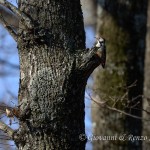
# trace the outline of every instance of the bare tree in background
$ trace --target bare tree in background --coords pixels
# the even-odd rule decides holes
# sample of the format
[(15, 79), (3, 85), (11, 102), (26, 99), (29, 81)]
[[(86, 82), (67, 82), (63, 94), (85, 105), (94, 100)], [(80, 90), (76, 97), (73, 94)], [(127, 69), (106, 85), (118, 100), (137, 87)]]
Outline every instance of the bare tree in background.
[[(98, 0), (98, 15), (99, 13), (98, 21), (97, 34), (102, 36), (106, 38), (107, 46), (107, 63), (106, 70), (102, 71), (96, 70), (94, 77), (94, 89), (97, 100), (102, 103), (106, 104), (114, 108), (125, 111), (130, 114), (140, 117), (142, 116), (142, 105), (143, 83), (144, 56), (145, 45), (145, 41), (147, 12), (147, 0), (142, 1), (142, 0), (137, 1), (135, 0), (121, 0), (117, 1), (105, 0)], [(99, 135), (118, 135), (123, 134), (130, 135), (128, 134), (140, 136), (142, 131), (142, 122), (140, 119), (136, 119), (129, 116), (123, 116), (120, 114), (112, 111), (105, 108), (100, 108), (93, 104), (93, 118), (94, 134)], [(125, 149), (140, 150), (142, 147), (142, 141), (113, 141), (94, 141), (94, 146), (93, 144), (95, 150), (100, 149), (100, 150), (105, 149), (113, 150), (120, 149)], [(127, 89), (128, 85), (132, 85), (131, 87)]]
[(96, 20), (96, 7), (97, 9), (96, 4), (96, 0), (91, 0), (93, 1), (89, 0), (81, 0), (82, 7), (84, 16), (84, 25), (87, 26), (94, 26), (95, 28)]
[[(147, 17), (147, 31), (146, 44), (145, 61), (144, 78), (144, 93), (143, 108), (148, 111), (150, 112), (150, 5), (150, 1), (148, 0), (148, 4)], [(150, 135), (150, 130), (149, 126), (150, 124), (150, 113), (149, 114), (145, 112), (143, 112), (143, 118), (145, 118), (149, 121), (143, 121), (143, 135), (148, 137), (149, 139)], [(149, 141), (145, 140), (144, 142), (143, 140), (143, 150), (148, 150), (150, 146), (150, 145)]]

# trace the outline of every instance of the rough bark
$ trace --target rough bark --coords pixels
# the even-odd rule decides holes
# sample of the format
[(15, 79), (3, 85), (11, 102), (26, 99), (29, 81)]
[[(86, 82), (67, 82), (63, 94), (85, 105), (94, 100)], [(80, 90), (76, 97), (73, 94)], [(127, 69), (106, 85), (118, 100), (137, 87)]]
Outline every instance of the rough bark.
[[(78, 137), (80, 133), (84, 133), (84, 100), (83, 102), (85, 82), (77, 82), (79, 80), (75, 73), (75, 69), (76, 65), (74, 60), (73, 53), (75, 49), (81, 49), (85, 48), (84, 43), (84, 35), (81, 11), (79, 1), (72, 2), (68, 1), (56, 1), (53, 0), (49, 1), (31, 1), (29, 2), (21, 1), (20, 9), (24, 12), (30, 15), (36, 25), (33, 31), (25, 31), (20, 28), (19, 33), (18, 45), (20, 58), (20, 69), (21, 73), (20, 78), (19, 99), (20, 105), (22, 103), (21, 110), (25, 110), (27, 105), (30, 105), (30, 112), (20, 124), (20, 128), (18, 133), (23, 142), (18, 142), (17, 145), (20, 149), (30, 149), (28, 148), (37, 149), (74, 149), (75, 144), (77, 149), (84, 149), (85, 145), (85, 141), (81, 142)], [(25, 137), (21, 137), (23, 133)]]
[[(47, 150), (54, 149), (58, 150), (63, 149), (81, 150), (85, 149), (86, 139), (82, 141), (78, 138), (80, 134), (85, 134), (84, 128), (84, 95), (86, 83), (89, 76), (95, 68), (99, 65), (101, 61), (99, 57), (96, 53), (96, 49), (89, 50), (85, 49), (85, 35), (84, 31), (82, 13), (80, 4), (80, 0), (76, 0), (72, 1), (68, 0), (57, 0), (59, 1), (52, 0), (42, 1), (29, 0), (31, 1), (19, 0), (19, 11), (14, 11), (22, 18), (20, 19), (18, 35), (18, 44), (20, 63), (20, 76), (19, 99), (19, 110), (20, 112), (18, 116), (20, 121), (20, 128), (13, 134), (13, 138), (19, 150), (25, 150), (30, 149)], [(8, 3), (2, 1), (3, 5)], [(19, 13), (25, 13), (22, 15)]]
[[(141, 108), (142, 110), (142, 97), (140, 96), (143, 92), (143, 83), (144, 53), (145, 45), (146, 23), (146, 19), (147, 1), (137, 1), (133, 0), (121, 1), (99, 0), (99, 5), (98, 14), (100, 15), (98, 21), (98, 28), (97, 33), (101, 35), (106, 38), (107, 46), (107, 63), (106, 70), (102, 71), (97, 71), (94, 76), (95, 80), (94, 87), (94, 91), (96, 88), (96, 93), (102, 100), (106, 100), (108, 105), (115, 107), (133, 115), (141, 117), (142, 115)], [(131, 117), (123, 116), (115, 112), (101, 108), (93, 107), (93, 114), (94, 130), (94, 134), (99, 135), (119, 135), (123, 134), (130, 135), (128, 134), (141, 136), (142, 127), (142, 121)], [(141, 149), (142, 145), (142, 141), (113, 141), (94, 141), (94, 150), (101, 149)], [(132, 86), (132, 88), (128, 89), (128, 93), (126, 97), (125, 94), (126, 91), (124, 87), (133, 84), (136, 80), (136, 86)], [(128, 102), (130, 103), (129, 107), (133, 106), (137, 104), (133, 109), (126, 108)], [(125, 96), (122, 101), (122, 95)], [(115, 106), (112, 104), (116, 103)]]

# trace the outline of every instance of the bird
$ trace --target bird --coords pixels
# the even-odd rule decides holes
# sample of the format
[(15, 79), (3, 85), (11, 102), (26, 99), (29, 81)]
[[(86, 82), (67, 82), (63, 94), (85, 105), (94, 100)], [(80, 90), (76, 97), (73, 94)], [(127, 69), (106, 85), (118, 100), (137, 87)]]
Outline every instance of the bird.
[(101, 58), (101, 64), (103, 68), (105, 68), (106, 58), (106, 50), (105, 39), (101, 37), (95, 39), (97, 39), (97, 42), (95, 46), (97, 50), (96, 54)]

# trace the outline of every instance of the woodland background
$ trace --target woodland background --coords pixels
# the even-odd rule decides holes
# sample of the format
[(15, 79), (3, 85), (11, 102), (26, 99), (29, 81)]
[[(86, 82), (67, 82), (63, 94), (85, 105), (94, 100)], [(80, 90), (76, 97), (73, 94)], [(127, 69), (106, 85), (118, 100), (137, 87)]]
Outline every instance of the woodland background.
[[(150, 110), (149, 106), (150, 98), (150, 35), (149, 27), (150, 13), (150, 2), (147, 0), (119, 0), (115, 1), (109, 0), (81, 0), (83, 9), (86, 37), (86, 45), (89, 49), (92, 47), (95, 41), (95, 37), (103, 36), (106, 40), (107, 52), (107, 61), (105, 70), (98, 66), (89, 79), (85, 95), (86, 111), (86, 116), (85, 120), (87, 136), (96, 135), (119, 135), (124, 134), (128, 135), (141, 136), (141, 135), (150, 137), (150, 130), (149, 126), (150, 120)], [(13, 107), (17, 106), (17, 97), (19, 85), (19, 61), (17, 47), (16, 43), (2, 26), (0, 26), (0, 105)], [(111, 150), (125, 150), (129, 149), (136, 150), (148, 150), (150, 144), (148, 140), (143, 141), (139, 140), (127, 141), (99, 141), (87, 142), (86, 150), (92, 150), (90, 149), (98, 150), (108, 149)], [(0, 132), (0, 149), (16, 149), (16, 148), (13, 142), (8, 140), (6, 135)], [(10, 125), (10, 119), (2, 111), (0, 114), (0, 119)], [(17, 130), (18, 126), (18, 120), (12, 120), (11, 127)], [(17, 2), (15, 0), (10, 2), (17, 6)]]

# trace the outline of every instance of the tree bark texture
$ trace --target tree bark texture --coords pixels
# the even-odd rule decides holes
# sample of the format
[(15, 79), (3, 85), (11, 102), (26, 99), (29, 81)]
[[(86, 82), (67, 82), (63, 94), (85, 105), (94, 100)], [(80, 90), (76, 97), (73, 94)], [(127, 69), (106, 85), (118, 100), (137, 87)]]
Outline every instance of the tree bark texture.
[[(40, 0), (32, 0), (28, 1), (24, 0), (20, 0), (19, 5), (19, 9), (29, 17), (34, 25), (34, 29), (25, 29), (20, 22), (18, 34), (18, 44), (20, 60), (20, 86), (19, 91), (20, 119), (20, 129), (14, 133), (14, 141), (20, 150), (34, 149), (43, 150), (49, 150), (54, 149), (59, 150), (63, 149), (70, 150), (81, 150), (85, 149), (86, 140), (82, 141), (78, 139), (80, 134), (85, 134), (84, 119), (84, 93), (87, 80), (94, 68), (99, 65), (100, 61), (98, 56), (94, 55), (87, 61), (90, 55), (86, 49), (85, 51), (85, 35), (83, 23), (83, 17), (79, 0), (46, 0), (48, 1)], [(93, 64), (90, 62), (96, 60)]]
[[(96, 71), (94, 77), (94, 87), (95, 93), (101, 100), (106, 101), (108, 105), (127, 112), (133, 115), (141, 117), (142, 115), (142, 104), (143, 84), (144, 53), (145, 48), (146, 20), (147, 0), (141, 1), (131, 0), (121, 0), (117, 1), (105, 0), (99, 0), (98, 13), (99, 17), (97, 27), (97, 34), (102, 36), (106, 39), (107, 47), (107, 65), (105, 71)], [(142, 129), (142, 122), (141, 120), (126, 116), (122, 116), (122, 115), (107, 109), (95, 107), (95, 103), (92, 108), (93, 108), (93, 115), (94, 134), (99, 135), (116, 135), (118, 136), (124, 134), (129, 135), (140, 136)], [(109, 149), (114, 150), (118, 149), (121, 150), (125, 149), (140, 150), (142, 147), (142, 141), (118, 141), (111, 140), (113, 141), (94, 141), (94, 150), (101, 149)], [(126, 91), (125, 87), (131, 85), (136, 82), (136, 86), (133, 86)], [(133, 108), (128, 108), (128, 107), (136, 106)], [(125, 94), (127, 91), (127, 95)]]

